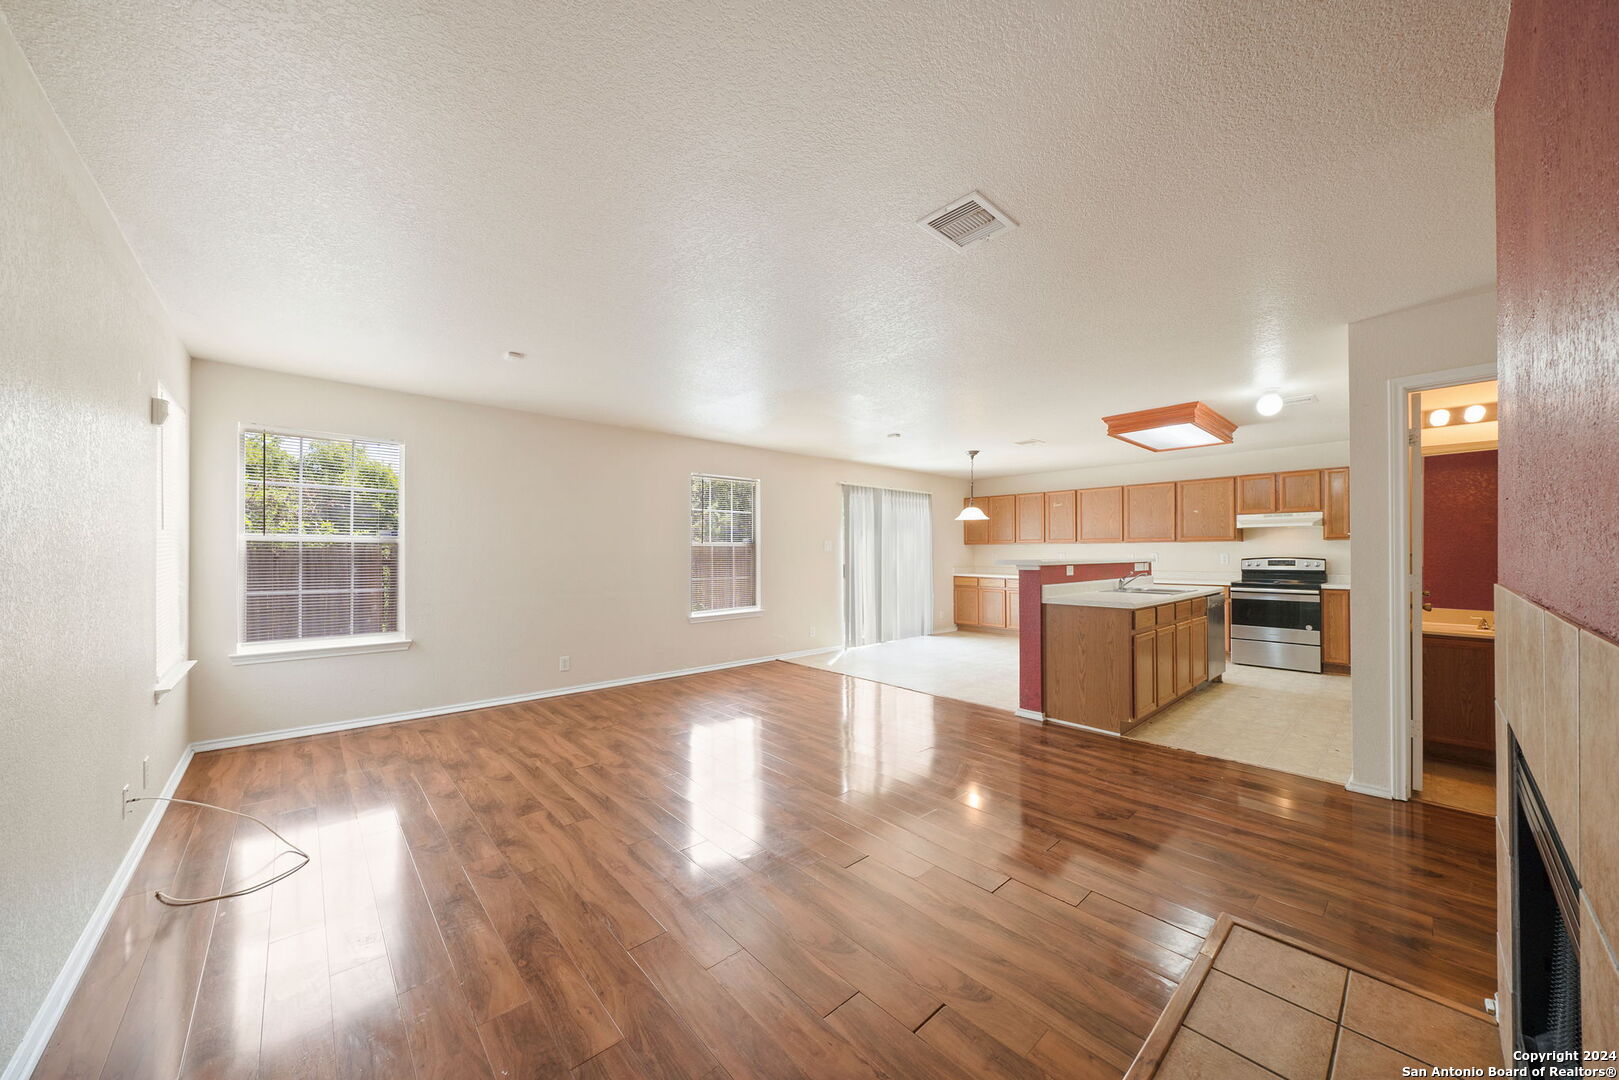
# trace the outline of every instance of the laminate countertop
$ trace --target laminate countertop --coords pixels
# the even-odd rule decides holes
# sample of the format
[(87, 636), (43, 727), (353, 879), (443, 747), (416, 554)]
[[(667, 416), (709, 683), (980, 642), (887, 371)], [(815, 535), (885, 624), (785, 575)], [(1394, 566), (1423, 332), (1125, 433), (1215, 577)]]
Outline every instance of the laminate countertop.
[(1079, 587), (1095, 583), (1080, 583), (1076, 585), (1061, 584), (1045, 586), (1042, 591), (1042, 604), (1049, 604), (1134, 610), (1191, 599), (1222, 594), (1221, 586), (1172, 586), (1159, 582), (1144, 587), (1155, 590), (1151, 592), (1128, 591)]

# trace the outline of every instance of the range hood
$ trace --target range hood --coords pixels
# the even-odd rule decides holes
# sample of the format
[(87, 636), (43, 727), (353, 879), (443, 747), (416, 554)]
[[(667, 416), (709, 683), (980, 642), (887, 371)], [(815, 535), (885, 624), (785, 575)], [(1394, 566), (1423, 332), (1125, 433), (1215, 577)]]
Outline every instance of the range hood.
[(1239, 529), (1285, 527), (1301, 527), (1320, 526), (1323, 522), (1323, 513), (1319, 511), (1303, 512), (1248, 514), (1239, 514), (1236, 518), (1236, 524)]

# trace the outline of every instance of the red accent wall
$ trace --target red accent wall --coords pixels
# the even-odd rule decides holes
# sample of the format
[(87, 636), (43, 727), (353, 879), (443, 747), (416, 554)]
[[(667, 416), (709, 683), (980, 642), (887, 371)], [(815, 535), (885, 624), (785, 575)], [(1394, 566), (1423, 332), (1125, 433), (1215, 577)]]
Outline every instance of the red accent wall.
[(1619, 304), (1619, 3), (1513, 0), (1496, 114), (1498, 353), (1501, 380), (1500, 521), (1499, 569), (1502, 583), (1539, 604), (1613, 640), (1619, 637)]
[(1490, 610), (1494, 608), (1493, 587), (1497, 579), (1497, 496), (1498, 452), (1493, 450), (1425, 457), (1423, 472), (1423, 584), (1434, 606)]
[(1019, 571), (1019, 612), (1020, 628), (1019, 651), (1019, 703), (1021, 708), (1036, 712), (1043, 712), (1043, 629), (1041, 591), (1042, 585), (1116, 578), (1131, 574), (1134, 563), (1125, 562), (1112, 564), (1074, 564), (1074, 572), (1070, 575), (1064, 566), (1049, 566)]

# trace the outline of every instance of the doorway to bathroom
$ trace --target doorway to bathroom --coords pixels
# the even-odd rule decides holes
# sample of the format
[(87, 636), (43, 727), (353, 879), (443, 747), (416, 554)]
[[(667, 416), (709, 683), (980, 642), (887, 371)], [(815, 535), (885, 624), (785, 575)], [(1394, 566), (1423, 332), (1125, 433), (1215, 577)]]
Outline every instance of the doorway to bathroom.
[(1486, 379), (1410, 391), (1408, 395), (1407, 509), (1409, 530), (1407, 612), (1410, 668), (1412, 798), (1488, 815), (1495, 814), (1496, 730), (1494, 711), (1495, 586), (1497, 542), (1497, 483), (1499, 438), (1496, 380)]

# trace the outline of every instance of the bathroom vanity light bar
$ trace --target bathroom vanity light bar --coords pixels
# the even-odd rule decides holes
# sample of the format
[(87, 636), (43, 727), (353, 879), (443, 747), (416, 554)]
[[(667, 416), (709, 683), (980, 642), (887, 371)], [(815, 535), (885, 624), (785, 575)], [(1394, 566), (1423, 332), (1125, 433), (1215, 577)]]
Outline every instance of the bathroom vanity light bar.
[(1497, 420), (1497, 404), (1493, 402), (1446, 408), (1440, 408), (1424, 411), (1422, 419), (1423, 426), (1429, 428), (1439, 428), (1493, 421)]

